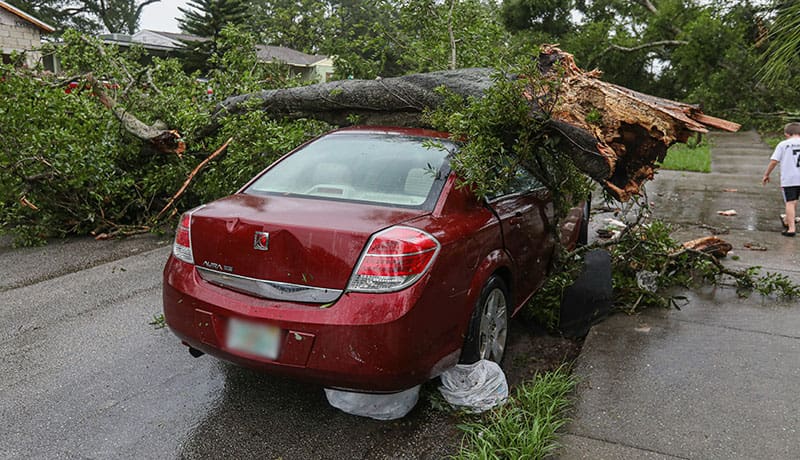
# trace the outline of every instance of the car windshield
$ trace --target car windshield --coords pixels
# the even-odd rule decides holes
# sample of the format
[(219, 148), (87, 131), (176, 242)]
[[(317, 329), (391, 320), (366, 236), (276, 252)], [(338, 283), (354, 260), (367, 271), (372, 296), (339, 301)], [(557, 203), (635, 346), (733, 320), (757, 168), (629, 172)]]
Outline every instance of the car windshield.
[(246, 189), (244, 193), (271, 194), (286, 194), (331, 199), (423, 208), (432, 207), (442, 188), (446, 158), (455, 149), (455, 145), (445, 140), (388, 133), (338, 133), (320, 138), (284, 159), (265, 173)]

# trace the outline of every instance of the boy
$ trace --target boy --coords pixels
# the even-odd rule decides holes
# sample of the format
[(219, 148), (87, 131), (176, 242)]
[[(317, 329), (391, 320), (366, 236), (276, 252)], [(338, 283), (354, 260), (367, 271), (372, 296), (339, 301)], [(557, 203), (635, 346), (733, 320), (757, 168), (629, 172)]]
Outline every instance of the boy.
[(762, 179), (762, 186), (769, 182), (769, 176), (774, 168), (780, 163), (780, 175), (785, 204), (785, 218), (781, 218), (786, 229), (780, 233), (784, 236), (791, 237), (796, 236), (796, 206), (800, 193), (800, 123), (794, 122), (786, 125), (784, 131), (786, 139), (778, 144), (775, 149)]

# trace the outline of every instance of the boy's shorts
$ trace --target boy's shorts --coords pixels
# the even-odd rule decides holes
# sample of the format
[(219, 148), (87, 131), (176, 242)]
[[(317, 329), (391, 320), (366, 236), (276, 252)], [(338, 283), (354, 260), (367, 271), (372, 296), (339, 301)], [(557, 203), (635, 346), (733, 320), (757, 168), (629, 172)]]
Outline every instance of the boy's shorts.
[(800, 197), (800, 186), (791, 186), (787, 187), (783, 187), (783, 192), (785, 202), (797, 201)]

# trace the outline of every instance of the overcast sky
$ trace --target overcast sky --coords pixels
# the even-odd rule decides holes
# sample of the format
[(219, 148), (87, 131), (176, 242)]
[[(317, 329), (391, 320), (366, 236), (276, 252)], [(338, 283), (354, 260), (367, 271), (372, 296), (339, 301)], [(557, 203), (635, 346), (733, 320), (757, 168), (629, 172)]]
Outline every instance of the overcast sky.
[(178, 6), (185, 7), (187, 0), (160, 0), (162, 1), (147, 6), (143, 9), (139, 27), (141, 29), (171, 32), (179, 32), (178, 25), (176, 18), (183, 15), (178, 10)]

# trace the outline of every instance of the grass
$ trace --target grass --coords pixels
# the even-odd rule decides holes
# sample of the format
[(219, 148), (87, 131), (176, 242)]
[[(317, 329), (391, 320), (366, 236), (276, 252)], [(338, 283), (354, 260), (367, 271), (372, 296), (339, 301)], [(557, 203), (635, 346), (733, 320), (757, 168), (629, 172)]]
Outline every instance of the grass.
[(711, 159), (710, 144), (705, 140), (699, 142), (690, 140), (688, 144), (675, 144), (668, 149), (666, 157), (664, 161), (661, 165), (662, 169), (699, 172), (708, 173), (711, 171)]
[(777, 145), (781, 141), (785, 140), (785, 136), (781, 133), (775, 133), (771, 132), (769, 133), (761, 133), (762, 139), (764, 142), (774, 149)]
[(478, 459), (484, 460), (497, 459), (544, 459), (551, 455), (559, 446), (557, 439), (557, 431), (568, 421), (567, 412), (571, 405), (569, 395), (575, 387), (576, 379), (572, 376), (570, 366), (563, 365), (556, 370), (540, 374), (533, 380), (518, 387), (507, 403), (485, 414), (477, 421), (460, 424), (459, 428), (465, 432), (460, 451), (452, 458), (457, 460)]
[(153, 319), (148, 324), (153, 326), (156, 329), (161, 329), (167, 326), (166, 325), (165, 319), (163, 313), (160, 314), (155, 314), (153, 315)]

